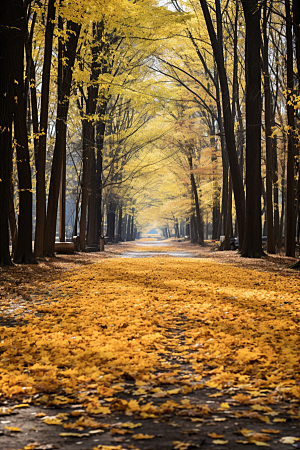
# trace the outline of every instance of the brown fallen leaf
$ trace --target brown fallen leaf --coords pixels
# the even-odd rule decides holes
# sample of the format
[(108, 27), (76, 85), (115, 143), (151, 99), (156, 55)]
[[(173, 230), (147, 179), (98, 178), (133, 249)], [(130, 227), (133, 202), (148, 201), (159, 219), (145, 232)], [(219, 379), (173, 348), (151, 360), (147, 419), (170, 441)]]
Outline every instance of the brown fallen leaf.
[(110, 433), (113, 435), (118, 434), (120, 435), (131, 434), (134, 432), (126, 429), (111, 428)]
[(188, 443), (186, 443), (179, 441), (173, 441), (174, 449), (175, 450), (185, 450), (189, 448), (192, 444)]
[(189, 435), (191, 435), (199, 433), (200, 430), (196, 428), (192, 429), (189, 429), (181, 431), (181, 433)]
[(215, 433), (215, 432), (211, 433), (207, 433), (208, 436), (214, 439), (220, 438), (224, 438), (224, 435)]
[(262, 429), (261, 431), (264, 433), (276, 434), (280, 433), (280, 430), (268, 429)]

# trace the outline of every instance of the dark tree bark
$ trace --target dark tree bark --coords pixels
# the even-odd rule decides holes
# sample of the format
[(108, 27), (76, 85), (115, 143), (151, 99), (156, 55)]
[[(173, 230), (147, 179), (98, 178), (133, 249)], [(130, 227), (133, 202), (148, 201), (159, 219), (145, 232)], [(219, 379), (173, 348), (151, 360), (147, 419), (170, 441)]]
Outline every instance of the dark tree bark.
[(130, 241), (131, 239), (131, 216), (129, 213), (127, 221), (127, 230), (126, 241)]
[(261, 43), (260, 20), (261, 13), (258, 0), (242, 0), (243, 7), (246, 25), (246, 47), (245, 51), (246, 73), (246, 209), (245, 232), (244, 240), (242, 250), (242, 256), (249, 257), (259, 257), (263, 256), (261, 234), (261, 64), (260, 53)]
[[(50, 75), (51, 69), (52, 47), (56, 7), (55, 6), (55, 0), (49, 0), (48, 5), (48, 11), (45, 34), (43, 72), (42, 77), (41, 100), (40, 123), (40, 133), (38, 151), (36, 158), (36, 218), (35, 241), (35, 248), (34, 246), (35, 255), (39, 257), (43, 255), (43, 249), (44, 231), (46, 215), (46, 183), (45, 179), (46, 161), (46, 148), (47, 140), (48, 118)], [(35, 92), (32, 92), (32, 100), (36, 101)], [(33, 77), (34, 68), (32, 66), (31, 71)], [(37, 107), (34, 103), (33, 108)], [(33, 59), (30, 63), (33, 65)], [(32, 123), (36, 123), (34, 119)], [(34, 110), (34, 115), (37, 113)]]
[(197, 220), (196, 222), (197, 232), (198, 237), (197, 241), (199, 245), (204, 245), (203, 234), (203, 222), (200, 209), (198, 193), (194, 175), (193, 170), (193, 162), (192, 157), (191, 155), (188, 159), (190, 170), (190, 176), (192, 192), (194, 200)]
[(209, 12), (206, 0), (199, 0), (202, 8), (212, 47), (217, 66), (220, 81), (222, 96), (223, 115), (226, 144), (231, 172), (232, 176), (233, 186), (238, 224), (240, 236), (240, 243), (243, 242), (244, 235), (245, 213), (245, 203), (243, 185), (238, 162), (238, 158), (236, 150), (234, 130), (234, 125), (230, 103), (230, 98), (227, 77), (224, 62), (224, 57), (220, 48), (218, 40), (212, 22)]
[(295, 257), (295, 237), (296, 231), (295, 196), (295, 147), (294, 138), (295, 122), (293, 101), (294, 87), (293, 60), (292, 26), (292, 22), (290, 8), (290, 0), (285, 0), (286, 20), (286, 36), (287, 54), (286, 58), (287, 78), (287, 113), (289, 130), (288, 137), (288, 152), (287, 167), (286, 218), (285, 236), (286, 238), (286, 256)]
[(83, 251), (85, 250), (86, 221), (86, 214), (88, 203), (88, 189), (89, 183), (88, 179), (89, 173), (89, 161), (88, 157), (89, 153), (88, 151), (89, 149), (91, 133), (92, 133), (91, 124), (87, 119), (82, 119), (82, 159), (83, 163), (82, 174), (82, 196), (81, 205), (80, 228), (79, 232), (80, 240), (80, 250)]
[(9, 248), (9, 206), (11, 177), (12, 155), (12, 143), (11, 138), (13, 114), (13, 88), (14, 72), (12, 64), (11, 56), (14, 52), (14, 47), (16, 43), (14, 38), (15, 33), (14, 22), (18, 17), (17, 11), (13, 0), (9, 0), (1, 2), (0, 28), (0, 123), (0, 237), (0, 265), (12, 265)]
[(225, 230), (225, 234), (224, 249), (226, 250), (230, 250), (231, 248), (230, 238), (232, 237), (232, 180), (230, 172), (229, 173), (229, 182), (228, 193), (227, 214)]
[(82, 26), (70, 21), (67, 24), (67, 29), (70, 30), (69, 39), (64, 52), (65, 65), (63, 66), (61, 88), (58, 93), (57, 117), (56, 122), (56, 138), (53, 157), (49, 193), (47, 211), (47, 215), (44, 240), (44, 255), (53, 255), (55, 246), (56, 224), (59, 192), (60, 188), (62, 166), (66, 153), (66, 143), (67, 121), (71, 88), (73, 70), (75, 61), (77, 45), (81, 27)]
[(122, 204), (120, 204), (119, 209), (118, 221), (118, 225), (117, 240), (118, 242), (122, 240), (122, 219), (123, 221), (122, 212)]
[(272, 186), (273, 178), (273, 164), (272, 160), (273, 154), (272, 142), (271, 133), (272, 135), (271, 122), (272, 117), (271, 108), (271, 91), (270, 86), (269, 63), (269, 49), (267, 27), (268, 17), (271, 11), (267, 11), (267, 5), (265, 2), (263, 10), (263, 64), (265, 104), (265, 130), (266, 152), (266, 204), (267, 226), (267, 252), (273, 254), (275, 253), (275, 242), (274, 235), (273, 214)]
[(298, 79), (298, 89), (300, 92), (300, 5), (298, 0), (293, 0), (293, 21), (295, 25), (294, 29), (296, 51), (297, 73)]
[[(111, 202), (107, 205), (107, 236), (110, 242), (114, 242), (115, 238), (115, 233), (116, 213), (116, 207), (115, 203)], [(127, 240), (130, 240), (130, 223), (128, 226), (129, 239)]]
[(14, 262), (21, 264), (21, 263), (30, 264), (35, 263), (35, 259), (32, 250), (32, 190), (31, 179), (30, 158), (29, 154), (26, 115), (27, 105), (27, 93), (25, 92), (24, 73), (24, 63), (25, 39), (27, 35), (26, 4), (21, 0), (15, 0), (14, 4), (18, 14), (18, 19), (13, 23), (16, 30), (14, 52), (12, 57), (14, 68), (14, 95), (15, 99), (14, 106), (14, 137), (16, 142), (19, 197), (19, 206), (18, 237), (16, 251), (14, 255)]

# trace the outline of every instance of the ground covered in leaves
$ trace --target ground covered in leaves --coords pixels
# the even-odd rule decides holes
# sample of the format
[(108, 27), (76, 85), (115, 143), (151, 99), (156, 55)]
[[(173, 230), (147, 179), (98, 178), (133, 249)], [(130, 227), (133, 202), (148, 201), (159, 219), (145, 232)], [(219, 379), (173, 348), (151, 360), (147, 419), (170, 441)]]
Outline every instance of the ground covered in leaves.
[(300, 275), (286, 267), (291, 261), (282, 258), (268, 257), (259, 262), (240, 258), (236, 252), (216, 252), (210, 247), (203, 250), (186, 243), (139, 242), (107, 247), (105, 254), (67, 256), (44, 261), (37, 266), (5, 268), (0, 271), (1, 316), (0, 321), (0, 447), (4, 449), (95, 449), (99, 450), (122, 449), (236, 449), (263, 446), (273, 449), (300, 448), (300, 358), (299, 335), (300, 313)]

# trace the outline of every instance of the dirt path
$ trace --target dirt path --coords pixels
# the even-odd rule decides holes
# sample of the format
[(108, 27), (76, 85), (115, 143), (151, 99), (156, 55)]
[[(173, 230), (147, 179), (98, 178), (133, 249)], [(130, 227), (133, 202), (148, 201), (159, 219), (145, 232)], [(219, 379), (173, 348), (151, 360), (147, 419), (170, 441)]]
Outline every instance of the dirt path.
[[(236, 298), (249, 296), (248, 302), (238, 304), (253, 310), (251, 317), (258, 317), (258, 306), (252, 305), (253, 298), (263, 299), (269, 295), (266, 285), (274, 286), (272, 295), (281, 300), (274, 304), (274, 310), (282, 311), (283, 317), (290, 317), (290, 306), (297, 301), (297, 289), (300, 284), (300, 274), (287, 268), (294, 260), (283, 257), (270, 257), (257, 261), (242, 258), (235, 252), (216, 252), (213, 247), (199, 248), (187, 243), (170, 241), (157, 244), (150, 242), (127, 243), (107, 246), (105, 254), (83, 254), (76, 256), (63, 256), (43, 261), (39, 266), (16, 267), (1, 269), (0, 276), (1, 300), (3, 308), (1, 318), (2, 326), (18, 331), (30, 325), (29, 314), (36, 312), (38, 318), (49, 313), (38, 310), (38, 306), (52, 301), (61, 302), (66, 298), (71, 301), (78, 293), (67, 285), (68, 276), (60, 285), (59, 281), (66, 271), (71, 274), (81, 272), (85, 278), (91, 274), (95, 263), (106, 262), (99, 266), (96, 278), (108, 279), (107, 286), (103, 287), (104, 299), (119, 295), (118, 290), (113, 290), (114, 277), (123, 281), (124, 274), (133, 273), (128, 279), (122, 295), (130, 297), (131, 288), (135, 299), (143, 295), (146, 301), (154, 302), (159, 296), (159, 302), (150, 315), (159, 336), (156, 353), (160, 363), (147, 382), (127, 371), (117, 381), (121, 386), (120, 391), (98, 397), (103, 412), (96, 413), (87, 406), (99, 393), (99, 387), (90, 384), (79, 393), (60, 390), (23, 395), (17, 394), (8, 399), (4, 392), (0, 398), (0, 449), (8, 449), (104, 449), (218, 449), (237, 450), (246, 444), (250, 450), (262, 445), (277, 450), (300, 447), (299, 408), (300, 389), (290, 396), (291, 387), (299, 384), (299, 354), (293, 354), (295, 373), (288, 382), (273, 383), (257, 372), (257, 382), (249, 384), (249, 376), (245, 373), (243, 383), (223, 382), (219, 385), (209, 384), (209, 380), (218, 380), (218, 373), (227, 374), (211, 357), (200, 352), (203, 346), (208, 353), (217, 349), (212, 347), (212, 333), (217, 325), (212, 322), (214, 312), (205, 318), (189, 312), (181, 298), (187, 298), (189, 303), (198, 295), (214, 292), (214, 298), (222, 304), (222, 318), (226, 324), (228, 305), (234, 304)], [(12, 354), (12, 350), (4, 348), (0, 367), (5, 368), (5, 356)], [(244, 359), (246, 365), (255, 373), (257, 361)], [(283, 293), (279, 284), (286, 279), (292, 288)], [(202, 334), (191, 342), (192, 331), (198, 327)], [(79, 420), (77, 427), (64, 428), (63, 424), (71, 424)], [(234, 271), (230, 272), (230, 265), (239, 269), (236, 281)], [(199, 274), (201, 289), (193, 284)], [(296, 323), (300, 314), (296, 310), (292, 313)], [(105, 333), (110, 322), (103, 322), (102, 326)], [(113, 267), (118, 268), (115, 276), (110, 272)], [(197, 263), (196, 275), (190, 274)], [(31, 372), (32, 362), (24, 371)], [(134, 253), (134, 258), (129, 259), (130, 253)], [(273, 369), (270, 362), (270, 378)], [(262, 372), (262, 365), (256, 369)], [(5, 328), (0, 329), (3, 336)], [(299, 331), (296, 325), (294, 333)], [(104, 286), (100, 279), (99, 286)]]

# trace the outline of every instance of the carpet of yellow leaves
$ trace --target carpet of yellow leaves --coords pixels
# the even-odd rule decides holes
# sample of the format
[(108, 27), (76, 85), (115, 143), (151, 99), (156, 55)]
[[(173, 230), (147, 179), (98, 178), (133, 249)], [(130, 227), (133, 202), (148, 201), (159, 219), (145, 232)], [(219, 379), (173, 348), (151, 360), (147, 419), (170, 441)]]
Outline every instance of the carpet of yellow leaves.
[[(185, 394), (206, 384), (209, 388), (241, 387), (248, 395), (235, 391), (234, 402), (250, 405), (256, 417), (268, 412), (266, 404), (271, 404), (275, 396), (280, 394), (285, 400), (300, 399), (300, 359), (299, 336), (300, 306), (299, 292), (300, 282), (278, 275), (240, 268), (199, 259), (153, 258), (148, 259), (106, 259), (99, 263), (61, 275), (55, 282), (51, 297), (37, 304), (35, 310), (26, 316), (27, 325), (12, 328), (0, 327), (0, 387), (3, 398), (22, 394), (36, 397), (39, 402), (57, 406), (79, 400), (90, 414), (106, 414), (118, 410), (139, 414), (141, 418), (153, 417), (182, 408), (192, 408), (187, 399), (177, 403), (169, 399), (158, 406), (140, 401), (141, 396), (148, 394), (155, 397), (165, 397), (179, 393)], [(125, 389), (128, 381), (136, 383), (136, 398), (128, 401), (116, 396)], [(182, 367), (172, 361), (174, 357), (193, 366), (194, 375), (180, 374)], [(98, 427), (98, 422), (85, 424), (83, 418), (78, 418), (77, 427)], [(180, 386), (172, 390), (165, 390), (159, 386), (175, 383)], [(230, 408), (229, 404), (225, 403), (220, 406), (221, 411)], [(252, 400), (259, 394), (266, 402)], [(65, 424), (65, 428), (73, 428), (72, 424)], [(264, 388), (273, 391), (263, 394)]]

